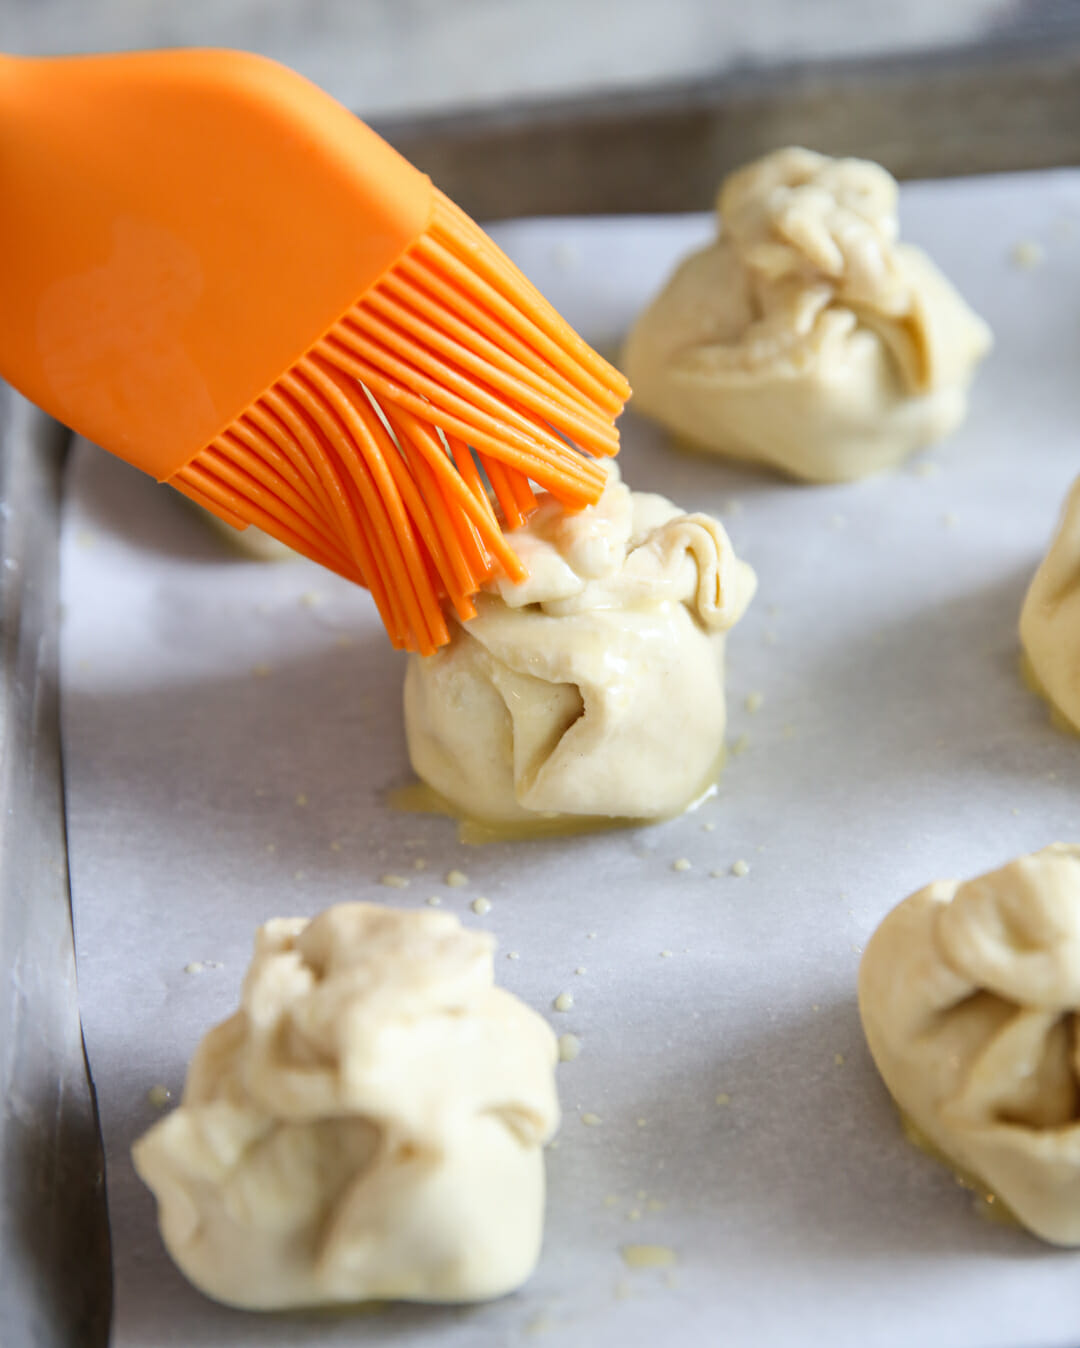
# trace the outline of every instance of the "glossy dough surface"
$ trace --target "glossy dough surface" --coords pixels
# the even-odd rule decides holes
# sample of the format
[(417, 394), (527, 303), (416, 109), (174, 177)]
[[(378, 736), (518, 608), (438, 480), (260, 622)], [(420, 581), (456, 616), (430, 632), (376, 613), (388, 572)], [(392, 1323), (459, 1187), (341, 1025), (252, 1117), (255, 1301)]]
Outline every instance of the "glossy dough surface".
[(295, 551), (270, 534), (252, 524), (240, 531), (209, 511), (197, 506), (193, 506), (214, 531), (230, 545), (233, 550), (256, 561), (272, 562), (294, 560), (299, 556)]
[(257, 1309), (390, 1298), (456, 1302), (495, 1297), (520, 1285), (533, 1270), (541, 1242), (544, 1200), (543, 1145), (557, 1127), (555, 1035), (539, 1016), (493, 983), (491, 937), (463, 929), (451, 915), (348, 903), (329, 909), (314, 919), (275, 919), (259, 929), (239, 1012), (204, 1036), (191, 1063), (181, 1104), (134, 1144), (135, 1167), (158, 1199), (161, 1233), (172, 1258), (197, 1287), (220, 1302)]
[(752, 570), (737, 558), (722, 525), (705, 515), (685, 513), (661, 496), (629, 491), (610, 464), (608, 485), (598, 505), (573, 515), (549, 500), (512, 539), (531, 575), (521, 586), (499, 583), (478, 598), (478, 614), (432, 657), (410, 657), (405, 684), (405, 721), (410, 759), (417, 774), (465, 815), (487, 821), (515, 821), (547, 814), (655, 819), (681, 811), (712, 781), (722, 752), (725, 724), (724, 635), (740, 618), (756, 587)]
[(939, 881), (907, 898), (884, 919), (866, 948), (859, 974), (859, 1004), (865, 1034), (877, 1067), (897, 1103), (932, 1144), (961, 1169), (983, 1181), (1027, 1227), (1047, 1241), (1063, 1245), (1080, 1245), (1080, 1042), (1076, 1033), (1080, 1006), (1080, 846), (1057, 844), (965, 883)]
[(1071, 726), (1080, 734), (1080, 482), (1079, 478), (1070, 491), (1056, 535), (1030, 586), (1021, 612), (1020, 635), (1030, 670), (1040, 690)]
[(632, 407), (707, 451), (765, 463), (796, 477), (814, 481), (844, 481), (880, 471), (953, 430), (962, 421), (974, 368), (992, 345), (989, 330), (924, 253), (898, 241), (897, 184), (885, 170), (867, 161), (831, 158), (791, 147), (774, 153), (728, 176), (717, 195), (718, 235), (714, 243), (686, 259), (633, 326), (622, 360), (634, 391)]

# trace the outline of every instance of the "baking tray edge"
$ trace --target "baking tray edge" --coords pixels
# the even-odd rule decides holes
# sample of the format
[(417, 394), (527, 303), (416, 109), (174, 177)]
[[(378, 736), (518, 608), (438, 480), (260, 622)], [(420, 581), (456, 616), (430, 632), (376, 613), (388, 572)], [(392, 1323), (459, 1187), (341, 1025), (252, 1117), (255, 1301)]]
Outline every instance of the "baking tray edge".
[(101, 1141), (80, 1029), (64, 817), (58, 691), (58, 603), (60, 505), (67, 432), (0, 383), (0, 726), (0, 1144), (0, 1344), (5, 1348), (99, 1348), (107, 1342), (112, 1289)]

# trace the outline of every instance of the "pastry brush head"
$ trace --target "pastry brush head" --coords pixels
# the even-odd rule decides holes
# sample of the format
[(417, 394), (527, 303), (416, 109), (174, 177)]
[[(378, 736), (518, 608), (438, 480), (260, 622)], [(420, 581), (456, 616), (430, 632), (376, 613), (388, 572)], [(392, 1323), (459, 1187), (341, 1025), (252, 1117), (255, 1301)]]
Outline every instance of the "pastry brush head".
[(630, 390), (622, 377), (583, 342), (476, 225), (379, 137), (318, 88), (275, 62), (233, 51), (174, 51), (46, 60), (0, 57), (0, 172), (7, 204), (0, 220), (0, 279), (6, 312), (0, 325), (0, 373), (55, 417), (241, 528), (252, 522), (309, 557), (370, 589), (393, 644), (428, 654), (448, 640), (447, 609), (463, 620), (475, 613), (471, 597), (495, 571), (520, 579), (525, 573), (504, 533), (527, 518), (538, 486), (574, 509), (597, 501), (604, 484), (598, 457), (617, 452), (616, 419)]

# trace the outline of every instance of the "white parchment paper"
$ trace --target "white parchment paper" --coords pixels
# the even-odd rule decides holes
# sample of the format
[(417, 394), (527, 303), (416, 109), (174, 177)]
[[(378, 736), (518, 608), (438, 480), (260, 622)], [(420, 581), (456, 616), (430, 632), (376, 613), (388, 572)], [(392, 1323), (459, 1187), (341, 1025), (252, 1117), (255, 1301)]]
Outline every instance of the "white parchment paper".
[[(63, 731), (80, 1002), (104, 1130), (115, 1271), (115, 1347), (366, 1343), (481, 1348), (536, 1341), (566, 1347), (720, 1344), (1049, 1348), (1080, 1342), (1080, 1256), (1047, 1248), (1017, 1229), (986, 1223), (947, 1172), (905, 1144), (862, 1041), (853, 991), (861, 946), (887, 908), (935, 876), (967, 876), (1057, 839), (1080, 839), (1080, 744), (1057, 733), (1019, 679), (1016, 622), (1022, 596), (1080, 460), (1080, 173), (916, 184), (902, 193), (906, 236), (926, 245), (996, 330), (998, 347), (980, 375), (966, 428), (925, 462), (858, 485), (814, 489), (672, 452), (657, 431), (626, 417), (623, 473), (635, 486), (665, 492), (690, 509), (719, 512), (761, 581), (757, 600), (729, 642), (731, 739), (746, 737), (712, 800), (691, 816), (647, 830), (475, 848), (459, 846), (451, 821), (390, 810), (384, 793), (409, 779), (399, 708), (403, 661), (386, 644), (367, 596), (306, 563), (259, 565), (233, 556), (181, 499), (85, 445), (72, 460), (63, 539)], [(164, 1255), (151, 1199), (131, 1169), (129, 1144), (157, 1116), (146, 1091), (163, 1083), (178, 1097), (188, 1059), (202, 1031), (235, 1007), (255, 925), (276, 914), (311, 914), (343, 898), (419, 906), (429, 897), (498, 934), (500, 980), (584, 1043), (579, 1059), (559, 1068), (565, 1127), (549, 1158), (549, 1202), (543, 1263), (527, 1289), (494, 1305), (462, 1310), (400, 1306), (365, 1315), (248, 1315), (217, 1307), (190, 1288)], [(590, 339), (609, 347), (683, 252), (711, 233), (698, 218), (523, 222), (496, 230), (499, 240)], [(679, 1261), (671, 1271), (626, 1269), (619, 1248), (629, 1242), (669, 1245)], [(1032, 241), (1045, 249), (1045, 264), (1028, 270), (1010, 258), (1015, 244)], [(470, 877), (461, 890), (441, 883), (452, 866)], [(574, 1009), (559, 1015), (551, 1000), (568, 989)], [(405, 890), (380, 885), (384, 873), (409, 877)], [(493, 905), (482, 919), (469, 906), (481, 894)], [(751, 691), (765, 698), (756, 715), (743, 706)]]

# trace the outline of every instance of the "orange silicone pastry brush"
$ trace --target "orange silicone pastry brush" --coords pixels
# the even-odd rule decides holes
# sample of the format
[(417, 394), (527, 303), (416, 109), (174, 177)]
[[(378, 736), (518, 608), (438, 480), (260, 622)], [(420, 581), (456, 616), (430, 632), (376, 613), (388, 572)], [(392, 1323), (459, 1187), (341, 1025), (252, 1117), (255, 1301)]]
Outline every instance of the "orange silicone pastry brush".
[(526, 519), (539, 486), (573, 509), (597, 501), (605, 476), (594, 458), (617, 452), (616, 419), (629, 393), (625, 380), (577, 335), (473, 222), (378, 136), (317, 87), (273, 61), (234, 51), (193, 50), (52, 59), (0, 58), (0, 374), (54, 417), (240, 528), (254, 523), (290, 546), (370, 590), (393, 644), (428, 654), (448, 640), (446, 609), (470, 618), (475, 591), (497, 570), (520, 580), (525, 572), (503, 532)]

